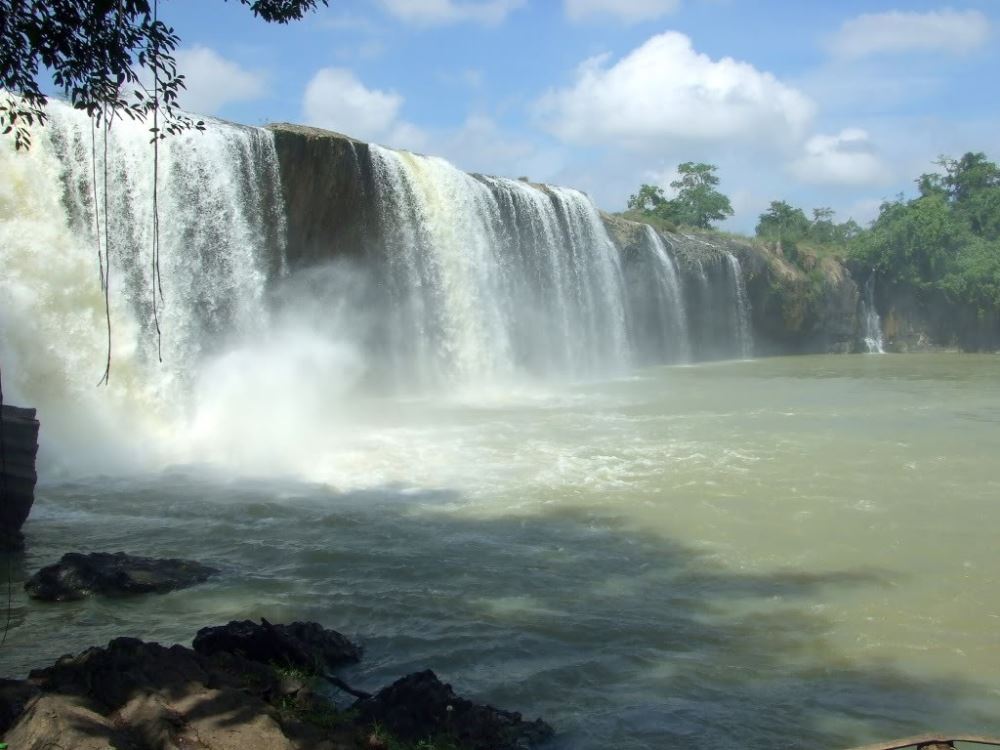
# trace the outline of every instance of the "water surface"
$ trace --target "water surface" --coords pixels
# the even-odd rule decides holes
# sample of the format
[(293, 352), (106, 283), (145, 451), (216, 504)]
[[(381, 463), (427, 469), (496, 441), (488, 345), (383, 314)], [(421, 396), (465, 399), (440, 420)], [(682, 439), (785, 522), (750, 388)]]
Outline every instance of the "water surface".
[[(3, 674), (15, 675), (119, 634), (187, 643), (199, 627), (236, 618), (315, 619), (362, 642), (366, 659), (346, 677), (371, 690), (408, 671), (430, 666), (465, 695), (547, 718), (560, 732), (555, 748), (677, 747), (683, 742), (718, 748), (837, 747), (928, 730), (1000, 733), (1000, 599), (996, 596), (1000, 521), (1000, 357), (943, 354), (799, 357), (647, 369), (629, 378), (570, 386), (505, 386), (417, 399), (348, 399), (300, 428), (309, 439), (287, 447), (299, 457), (285, 475), (259, 479), (236, 441), (198, 465), (135, 476), (47, 479), (26, 529), (29, 553), (15, 571), (14, 620), (0, 659)], [(28, 602), (19, 588), (25, 574), (73, 549), (191, 557), (224, 570), (207, 585), (162, 596), (51, 605)], [(242, 430), (249, 445), (274, 428), (267, 410), (248, 414)]]

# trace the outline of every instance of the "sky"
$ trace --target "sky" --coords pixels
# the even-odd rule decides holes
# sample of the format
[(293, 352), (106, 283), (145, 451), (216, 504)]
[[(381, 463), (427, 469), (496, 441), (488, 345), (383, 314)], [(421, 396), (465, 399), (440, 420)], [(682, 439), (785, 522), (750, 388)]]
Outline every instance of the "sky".
[(832, 207), (840, 220), (871, 221), (884, 200), (913, 192), (914, 180), (939, 158), (976, 150), (1000, 160), (1000, 1), (976, 0), (955, 3), (852, 0), (334, 0), (302, 21), (285, 26), (265, 24), (234, 0), (162, 0), (159, 13), (181, 36), (177, 59), (189, 86), (181, 101), (188, 110), (249, 124), (285, 121), (319, 126), (385, 145), (444, 157), (465, 170), (567, 185), (584, 190), (605, 210), (620, 211), (642, 182), (668, 187), (682, 161), (713, 163), (736, 212), (723, 228), (750, 233), (771, 200), (785, 200), (801, 208)]

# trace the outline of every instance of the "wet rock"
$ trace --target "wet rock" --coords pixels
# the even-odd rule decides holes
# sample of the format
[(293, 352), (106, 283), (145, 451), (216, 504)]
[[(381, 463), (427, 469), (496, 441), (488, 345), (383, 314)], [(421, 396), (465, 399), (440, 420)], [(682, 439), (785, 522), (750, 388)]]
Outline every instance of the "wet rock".
[(0, 479), (5, 497), (0, 505), (0, 550), (18, 550), (23, 548), (24, 539), (21, 529), (30, 512), (34, 498), (34, 489), (37, 479), (35, 463), (38, 446), (39, 425), (35, 409), (15, 407), (8, 404), (0, 404), (0, 430), (3, 442), (3, 464), (0, 468)]
[(38, 695), (39, 691), (36, 686), (26, 681), (4, 679), (0, 679), (0, 734), (4, 733), (24, 711), (26, 706)]
[(120, 552), (116, 553), (68, 553), (56, 564), (42, 568), (25, 583), (25, 589), (32, 598), (48, 601), (64, 601), (81, 599), (93, 594), (120, 596), (147, 593), (161, 593), (201, 583), (219, 571), (193, 561), (177, 559), (161, 559), (133, 556)]
[(345, 664), (359, 662), (362, 650), (343, 635), (312, 622), (297, 622), (273, 625), (262, 618), (260, 625), (251, 621), (234, 621), (224, 626), (202, 628), (197, 634), (193, 643), (194, 650), (203, 655), (230, 653), (256, 662), (294, 667), (310, 673), (322, 673)]
[(370, 725), (377, 723), (392, 735), (404, 741), (413, 742), (443, 738), (471, 750), (519, 750), (536, 746), (553, 736), (553, 729), (542, 720), (526, 721), (517, 713), (477, 704), (456, 695), (450, 685), (441, 682), (432, 671), (428, 670), (403, 677), (374, 696), (354, 704), (361, 722)]
[(29, 681), (36, 693), (4, 736), (9, 746), (24, 750), (59, 747), (101, 750), (111, 747), (133, 750), (176, 748), (235, 750), (239, 748), (274, 748), (281, 750), (319, 749), (323, 744), (293, 742), (284, 734), (277, 713), (265, 699), (275, 688), (275, 676), (268, 668), (228, 656), (204, 657), (183, 646), (166, 647), (122, 637), (103, 648), (92, 648), (76, 656), (64, 657), (51, 667), (30, 673)]

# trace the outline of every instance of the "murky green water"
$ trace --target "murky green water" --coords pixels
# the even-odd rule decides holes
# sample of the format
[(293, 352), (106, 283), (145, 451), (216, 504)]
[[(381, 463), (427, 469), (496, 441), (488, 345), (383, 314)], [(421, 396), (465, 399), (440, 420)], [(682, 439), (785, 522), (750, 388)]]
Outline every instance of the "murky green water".
[[(235, 479), (229, 468), (174, 469), (157, 476), (75, 479), (41, 485), (27, 532), (30, 552), (16, 572), (14, 625), (0, 654), (2, 672), (17, 675), (66, 653), (124, 634), (187, 643), (198, 627), (234, 618), (315, 619), (361, 640), (368, 656), (348, 680), (372, 689), (407, 671), (430, 666), (466, 695), (548, 718), (559, 730), (558, 748), (639, 748), (690, 745), (725, 748), (837, 747), (928, 730), (1000, 733), (1000, 356), (909, 355), (787, 358), (648, 370), (626, 380), (561, 388), (496, 389), (432, 400), (353, 402), (338, 409), (338, 422), (305, 425), (295, 478)], [(223, 569), (222, 577), (195, 589), (139, 599), (48, 605), (27, 602), (18, 586), (24, 574), (72, 549), (193, 557)]]

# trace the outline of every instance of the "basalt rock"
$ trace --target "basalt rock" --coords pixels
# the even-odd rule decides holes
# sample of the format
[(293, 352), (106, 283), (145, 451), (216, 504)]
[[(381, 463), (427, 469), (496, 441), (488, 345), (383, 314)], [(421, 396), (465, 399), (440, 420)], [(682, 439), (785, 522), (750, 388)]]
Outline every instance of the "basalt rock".
[(346, 664), (359, 662), (361, 650), (343, 635), (312, 622), (297, 622), (274, 625), (262, 619), (260, 624), (249, 621), (235, 621), (223, 626), (202, 628), (197, 634), (193, 642), (194, 651), (206, 656), (221, 653), (228, 653), (256, 662), (294, 667), (310, 673), (320, 674)]
[(39, 425), (35, 409), (14, 407), (3, 403), (0, 407), (0, 429), (3, 452), (3, 464), (0, 468), (0, 490), (3, 494), (3, 501), (0, 505), (0, 549), (20, 549), (23, 545), (22, 527), (30, 512), (34, 498), (34, 489), (37, 479), (35, 462), (38, 446)]
[(553, 729), (541, 719), (526, 722), (520, 714), (474, 703), (455, 694), (450, 685), (441, 682), (431, 670), (425, 670), (402, 678), (370, 698), (354, 704), (361, 723), (377, 723), (395, 737), (411, 743), (442, 738), (469, 750), (517, 750), (534, 747), (553, 736)]
[(134, 556), (120, 553), (68, 553), (56, 564), (42, 568), (25, 583), (25, 589), (32, 598), (48, 601), (64, 601), (81, 599), (93, 594), (121, 596), (149, 593), (162, 593), (191, 586), (203, 582), (219, 571), (213, 568), (193, 561), (177, 559), (160, 559)]
[(182, 646), (166, 647), (129, 638), (111, 640), (107, 647), (89, 649), (76, 656), (65, 656), (51, 667), (32, 672), (27, 681), (0, 691), (0, 716), (16, 715), (2, 737), (9, 746), (21, 750), (40, 750), (47, 748), (158, 750), (169, 748), (200, 748), (204, 750), (235, 750), (239, 748), (275, 748), (279, 750), (301, 750), (331, 746), (315, 742), (293, 742), (282, 729), (279, 716), (267, 700), (277, 689), (277, 678), (269, 668), (222, 654), (208, 659)]
[(311, 648), (313, 664), (331, 665), (346, 639), (311, 622), (282, 625), (231, 623), (223, 628), (208, 628), (198, 634), (202, 652), (178, 645), (168, 647), (131, 638), (117, 638), (102, 648), (91, 648), (75, 656), (64, 656), (50, 667), (33, 671), (25, 681), (0, 681), (0, 736), (16, 750), (47, 750), (51, 748), (142, 750), (244, 750), (251, 747), (272, 750), (358, 750), (391, 745), (373, 743), (372, 726), (377, 722), (396, 741), (448, 740), (444, 746), (473, 750), (517, 750), (533, 747), (552, 736), (552, 728), (540, 720), (525, 722), (519, 714), (473, 703), (460, 697), (430, 671), (411, 674), (371, 697), (358, 701), (352, 711), (341, 711), (305, 682), (289, 687), (287, 677), (270, 665), (220, 647), (233, 639), (256, 658), (269, 658), (259, 645), (273, 638), (271, 655), (284, 653), (298, 659)]

